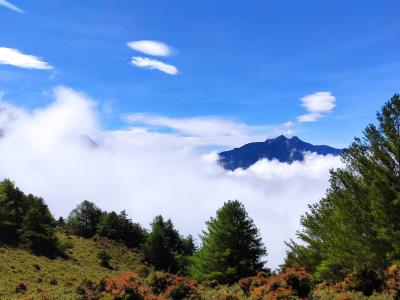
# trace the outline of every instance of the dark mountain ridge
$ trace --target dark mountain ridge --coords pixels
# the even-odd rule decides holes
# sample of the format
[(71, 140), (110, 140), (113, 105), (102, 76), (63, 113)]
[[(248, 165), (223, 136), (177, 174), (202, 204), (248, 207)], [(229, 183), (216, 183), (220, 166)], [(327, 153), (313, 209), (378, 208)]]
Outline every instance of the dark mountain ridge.
[(272, 139), (268, 139), (263, 142), (255, 142), (247, 144), (239, 148), (219, 153), (219, 162), (226, 170), (234, 170), (238, 168), (246, 169), (247, 168), (259, 160), (265, 158), (270, 160), (275, 159), (279, 160), (280, 162), (291, 163), (295, 161), (304, 161), (304, 152), (312, 152), (321, 155), (340, 155), (343, 151), (343, 149), (339, 149), (324, 145), (314, 145), (303, 141), (295, 136), (288, 138), (282, 135)]

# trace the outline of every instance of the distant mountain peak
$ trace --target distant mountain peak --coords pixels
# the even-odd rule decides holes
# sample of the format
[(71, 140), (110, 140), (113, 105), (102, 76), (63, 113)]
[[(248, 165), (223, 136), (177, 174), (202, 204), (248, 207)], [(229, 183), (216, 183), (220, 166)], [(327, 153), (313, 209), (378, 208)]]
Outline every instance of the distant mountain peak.
[(275, 138), (268, 139), (263, 142), (256, 142), (247, 144), (239, 148), (219, 153), (219, 162), (226, 170), (234, 170), (238, 168), (246, 169), (247, 168), (259, 160), (264, 158), (269, 160), (276, 159), (280, 161), (280, 162), (291, 163), (295, 161), (304, 161), (304, 152), (309, 152), (316, 153), (320, 155), (340, 155), (344, 149), (338, 149), (324, 145), (314, 145), (303, 141), (295, 135), (289, 138), (283, 135), (281, 135)]

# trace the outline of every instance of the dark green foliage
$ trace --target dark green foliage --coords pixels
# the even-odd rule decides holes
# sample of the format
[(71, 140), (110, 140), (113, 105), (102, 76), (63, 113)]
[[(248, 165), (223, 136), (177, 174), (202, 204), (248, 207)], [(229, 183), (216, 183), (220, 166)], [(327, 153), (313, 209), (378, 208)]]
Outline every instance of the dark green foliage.
[(110, 239), (123, 241), (128, 247), (137, 247), (144, 243), (146, 234), (145, 230), (137, 223), (133, 223), (127, 216), (126, 212), (122, 211), (119, 215), (114, 212), (108, 213), (104, 212), (97, 227), (97, 233), (101, 236), (106, 237)]
[(87, 238), (93, 237), (95, 235), (100, 219), (102, 212), (94, 203), (85, 200), (74, 209), (70, 214), (67, 221), (67, 227), (75, 234)]
[(56, 222), (56, 226), (61, 229), (63, 229), (64, 228), (66, 223), (64, 218), (61, 216), (60, 216), (58, 220)]
[(182, 282), (179, 283), (179, 284), (172, 289), (169, 293), (169, 297), (174, 300), (177, 300), (188, 299), (192, 290), (190, 286), (186, 285)]
[(260, 234), (253, 221), (248, 215), (243, 205), (238, 201), (227, 201), (222, 208), (218, 210), (215, 218), (211, 218), (207, 223), (207, 229), (201, 237), (202, 241), (202, 246), (198, 252), (192, 257), (191, 272), (194, 277), (200, 280), (218, 280), (219, 283), (232, 283), (237, 281), (242, 278), (254, 275), (258, 271), (262, 269), (263, 265), (262, 257), (266, 255), (266, 250), (261, 240)]
[(19, 190), (10, 180), (6, 179), (0, 183), (0, 241), (4, 243), (19, 243), (19, 235), (18, 231), (21, 227), (22, 221), (27, 212), (28, 208), (28, 202), (24, 193)]
[(98, 254), (98, 256), (100, 263), (101, 266), (106, 268), (110, 268), (110, 263), (111, 257), (109, 253), (105, 250), (101, 250)]
[(59, 245), (57, 237), (55, 235), (55, 221), (48, 208), (41, 198), (34, 197), (33, 195), (26, 195), (22, 192), (9, 180), (5, 180), (0, 183), (0, 243), (21, 244), (30, 248), (34, 253), (49, 256), (53, 256), (59, 254)]
[(331, 171), (330, 187), (325, 198), (315, 205), (310, 206), (310, 211), (302, 217), (301, 222), (304, 229), (297, 236), (304, 242), (304, 246), (289, 242), (290, 250), (287, 263), (298, 262), (312, 272), (316, 281), (337, 281), (342, 279), (351, 272), (370, 272), (374, 271), (380, 274), (389, 263), (400, 259), (400, 106), (400, 95), (395, 95), (390, 101), (386, 103), (377, 115), (378, 124), (368, 126), (365, 130), (362, 138), (356, 138), (348, 150), (343, 153), (342, 160), (345, 166), (340, 169)]
[(369, 296), (370, 296), (375, 292), (382, 292), (384, 285), (383, 283), (384, 279), (376, 272), (372, 270), (366, 269), (362, 269), (356, 273), (355, 276), (355, 280), (353, 289), (356, 291), (361, 291), (364, 295)]
[(53, 256), (57, 254), (59, 247), (59, 243), (57, 238), (55, 235), (55, 221), (47, 206), (42, 199), (33, 197), (32, 195), (28, 195), (28, 200), (31, 204), (26, 214), (23, 219), (22, 226), (20, 230), (20, 240), (26, 245), (35, 253), (49, 256)]
[(192, 237), (183, 238), (175, 228), (170, 220), (164, 221), (163, 216), (156, 216), (151, 225), (152, 229), (147, 238), (144, 248), (144, 256), (145, 260), (153, 265), (158, 270), (168, 271), (174, 273), (179, 272), (177, 271), (185, 272), (188, 262), (187, 257), (193, 254), (194, 250), (195, 250)]

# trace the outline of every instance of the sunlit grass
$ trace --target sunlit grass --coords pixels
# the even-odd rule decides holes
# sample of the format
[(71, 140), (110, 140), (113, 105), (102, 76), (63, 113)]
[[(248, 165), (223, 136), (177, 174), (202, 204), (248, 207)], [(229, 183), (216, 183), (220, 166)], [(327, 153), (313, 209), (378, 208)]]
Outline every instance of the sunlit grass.
[[(100, 238), (86, 239), (74, 236), (68, 236), (60, 233), (59, 237), (63, 244), (70, 244), (70, 248), (66, 250), (68, 257), (67, 259), (63, 258), (50, 259), (42, 256), (36, 256), (24, 249), (14, 248), (6, 246), (0, 246), (0, 299), (13, 299), (22, 297), (26, 299), (76, 299), (76, 289), (85, 277), (93, 281), (97, 281), (106, 276), (122, 273), (128, 270), (134, 270), (139, 268), (141, 255), (119, 243)], [(112, 269), (101, 267), (97, 255), (101, 249), (105, 250), (112, 256), (111, 265)], [(21, 283), (25, 284), (27, 288), (26, 293), (16, 293), (16, 286)]]

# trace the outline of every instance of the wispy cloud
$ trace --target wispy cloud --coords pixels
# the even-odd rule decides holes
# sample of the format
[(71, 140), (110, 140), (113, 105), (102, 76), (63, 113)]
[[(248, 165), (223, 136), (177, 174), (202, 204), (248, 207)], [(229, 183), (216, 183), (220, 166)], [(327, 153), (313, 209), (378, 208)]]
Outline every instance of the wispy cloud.
[(132, 64), (138, 67), (139, 67), (147, 69), (154, 69), (171, 75), (175, 75), (179, 73), (176, 67), (172, 65), (167, 64), (161, 61), (155, 59), (151, 59), (146, 57), (132, 57)]
[(24, 11), (15, 5), (6, 0), (0, 0), (0, 6), (2, 6), (12, 10), (19, 13), (24, 14), (25, 14), (25, 11)]
[(330, 112), (334, 109), (335, 105), (336, 97), (331, 94), (331, 92), (316, 92), (316, 93), (308, 95), (302, 98), (301, 97), (302, 106), (310, 113), (302, 115), (297, 118), (299, 122), (314, 122), (325, 114)]
[(0, 64), (10, 65), (22, 68), (31, 69), (39, 69), (50, 70), (54, 68), (51, 65), (37, 57), (32, 55), (28, 55), (21, 52), (17, 49), (8, 48), (4, 47), (0, 47)]
[(136, 41), (128, 42), (127, 45), (131, 48), (135, 50), (149, 55), (156, 56), (167, 56), (171, 55), (172, 51), (170, 47), (166, 44), (162, 42), (158, 41), (146, 40), (138, 40), (140, 41)]
[(177, 138), (184, 140), (187, 145), (200, 146), (213, 146), (236, 147), (240, 146), (246, 143), (265, 140), (266, 138), (281, 134), (285, 134), (290, 135), (292, 132), (293, 122), (288, 122), (282, 125), (249, 125), (244, 123), (221, 117), (209, 116), (200, 116), (181, 118), (174, 118), (163, 116), (137, 113), (128, 115), (124, 117), (125, 121), (135, 126), (139, 126), (153, 132), (158, 133), (168, 132), (171, 135), (175, 134)]

